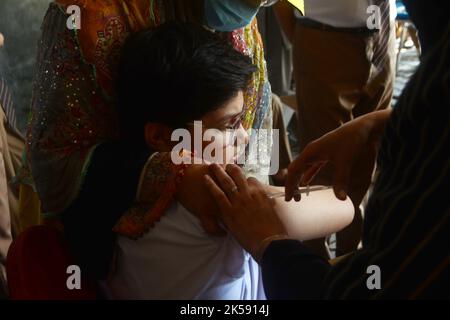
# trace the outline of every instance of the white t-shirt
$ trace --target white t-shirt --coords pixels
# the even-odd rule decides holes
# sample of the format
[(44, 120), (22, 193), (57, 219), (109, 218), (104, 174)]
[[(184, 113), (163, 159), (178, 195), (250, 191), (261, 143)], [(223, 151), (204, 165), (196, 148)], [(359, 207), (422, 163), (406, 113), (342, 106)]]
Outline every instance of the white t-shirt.
[[(371, 14), (367, 12), (367, 8), (375, 2), (372, 0), (304, 0), (305, 12), (305, 17), (337, 28), (359, 28), (367, 26), (367, 20)], [(396, 5), (395, 0), (390, 0), (391, 17), (392, 23), (395, 19), (396, 15)]]
[(212, 237), (206, 234), (197, 218), (190, 213), (180, 204), (174, 201), (163, 217), (151, 230), (138, 240), (133, 240), (123, 236), (118, 237), (116, 254), (115, 271), (108, 284), (109, 293), (113, 299), (182, 299), (235, 300), (248, 300), (265, 299), (259, 265), (247, 254), (231, 235), (224, 237)]

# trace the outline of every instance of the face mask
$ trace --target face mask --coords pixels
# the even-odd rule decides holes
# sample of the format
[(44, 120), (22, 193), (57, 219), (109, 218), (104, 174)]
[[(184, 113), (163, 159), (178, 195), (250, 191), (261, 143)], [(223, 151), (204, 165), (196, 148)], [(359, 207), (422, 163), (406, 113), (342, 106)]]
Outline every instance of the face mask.
[(241, 0), (204, 0), (204, 9), (206, 22), (209, 27), (218, 31), (229, 32), (242, 28), (248, 25), (256, 15), (260, 7), (252, 7), (247, 1)]

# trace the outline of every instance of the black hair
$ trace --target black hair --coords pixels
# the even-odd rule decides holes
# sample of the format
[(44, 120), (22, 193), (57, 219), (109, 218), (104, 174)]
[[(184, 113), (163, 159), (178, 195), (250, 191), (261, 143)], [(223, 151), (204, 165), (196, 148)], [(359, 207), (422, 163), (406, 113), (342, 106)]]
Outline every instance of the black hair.
[(118, 72), (118, 110), (122, 138), (137, 143), (145, 143), (144, 134), (145, 123), (150, 122), (162, 123), (174, 128), (183, 127), (189, 122), (199, 119), (207, 113), (219, 108), (242, 90), (246, 90), (252, 75), (256, 69), (250, 58), (239, 52), (217, 35), (198, 25), (187, 23), (169, 22), (156, 28), (143, 30), (132, 35), (126, 40), (122, 52)]

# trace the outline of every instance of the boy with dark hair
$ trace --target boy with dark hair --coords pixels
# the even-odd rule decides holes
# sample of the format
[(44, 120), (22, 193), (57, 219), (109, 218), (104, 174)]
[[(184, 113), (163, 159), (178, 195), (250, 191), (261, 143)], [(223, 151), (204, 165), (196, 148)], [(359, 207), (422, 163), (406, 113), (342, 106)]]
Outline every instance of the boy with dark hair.
[[(253, 73), (256, 69), (250, 58), (239, 53), (215, 34), (198, 25), (193, 24), (167, 23), (156, 30), (146, 30), (133, 35), (125, 42), (119, 67), (118, 88), (118, 101), (121, 127), (124, 135), (132, 142), (143, 142), (144, 137), (143, 130), (147, 122), (164, 124), (173, 128), (185, 127), (188, 123), (199, 119), (209, 112), (220, 109), (246, 89)], [(217, 119), (216, 129), (226, 129), (227, 121), (219, 122), (226, 119)], [(237, 113), (227, 120), (235, 120), (242, 112), (240, 103)]]
[[(119, 67), (118, 103), (122, 135), (129, 144), (146, 145), (157, 152), (150, 158), (170, 155), (174, 147), (173, 134), (177, 128), (182, 128), (198, 139), (196, 128), (191, 128), (194, 121), (201, 121), (201, 138), (212, 128), (212, 140), (202, 142), (187, 150), (207, 161), (203, 156), (207, 148), (214, 149), (213, 153), (223, 155), (213, 160), (222, 164), (235, 162), (240, 148), (247, 144), (248, 136), (242, 125), (244, 105), (243, 92), (247, 87), (255, 69), (249, 58), (238, 52), (216, 35), (201, 27), (190, 24), (170, 23), (153, 30), (144, 30), (130, 37), (124, 46)], [(256, 263), (229, 234), (216, 238), (207, 235), (187, 202), (152, 200), (155, 177), (160, 173), (157, 165), (145, 166), (140, 180), (136, 203), (116, 224), (115, 229), (118, 234), (115, 265), (108, 283), (112, 296), (117, 298), (234, 299), (260, 299), (265, 297), (261, 285), (259, 268)], [(332, 217), (308, 210), (297, 216), (289, 229), (297, 237), (303, 239), (333, 232), (350, 223), (352, 216), (349, 201), (335, 211)], [(298, 204), (274, 200), (273, 204), (278, 213), (288, 221), (291, 212), (299, 210)], [(189, 191), (192, 202), (208, 195), (200, 183)], [(267, 193), (280, 191), (266, 185)], [(230, 194), (237, 194), (238, 187), (229, 189)], [(175, 169), (175, 175), (182, 174), (182, 170)], [(166, 208), (158, 212), (157, 207)], [(230, 139), (230, 133), (237, 140)], [(199, 168), (208, 169), (203, 164)]]
[[(132, 35), (124, 44), (118, 72), (118, 97), (119, 119), (122, 137), (127, 143), (141, 145), (157, 152), (153, 157), (170, 154), (174, 146), (171, 137), (174, 130), (184, 127), (196, 140), (192, 125), (195, 120), (201, 120), (202, 129), (216, 129), (212, 144), (226, 152), (224, 162), (231, 162), (235, 152), (235, 145), (228, 143), (227, 130), (235, 130), (246, 140), (246, 132), (240, 123), (243, 110), (243, 93), (255, 68), (249, 58), (241, 54), (213, 33), (200, 26), (173, 22), (152, 30), (145, 30)], [(165, 211), (157, 215), (146, 205), (152, 197), (154, 179), (145, 179), (160, 174), (157, 167), (147, 165), (140, 180), (137, 200), (138, 204), (122, 217), (115, 229), (120, 235), (117, 240), (116, 261), (108, 286), (113, 298), (161, 299), (259, 299), (264, 298), (257, 265), (230, 236), (215, 239), (205, 234), (197, 218), (178, 202), (173, 201)], [(202, 142), (200, 150), (187, 150), (201, 155), (204, 147)], [(173, 166), (179, 175), (182, 167)], [(136, 216), (143, 217), (136, 224)]]
[[(201, 182), (191, 184), (190, 188), (176, 183), (186, 170), (198, 170), (202, 175), (208, 172), (206, 150), (212, 150), (213, 162), (221, 164), (235, 163), (240, 150), (248, 143), (247, 133), (242, 125), (244, 110), (243, 92), (247, 90), (254, 68), (249, 58), (237, 51), (215, 34), (199, 26), (172, 22), (151, 30), (143, 30), (131, 36), (124, 45), (118, 71), (117, 95), (121, 136), (125, 143), (140, 149), (149, 149), (152, 154), (146, 162), (140, 175), (134, 204), (123, 214), (115, 225), (115, 257), (105, 284), (112, 298), (129, 299), (259, 299), (265, 297), (261, 284), (259, 268), (256, 263), (231, 235), (224, 232), (223, 237), (212, 237), (205, 232), (206, 228), (194, 213), (210, 196)], [(330, 234), (346, 226), (353, 217), (350, 201), (342, 203), (333, 197), (331, 191), (317, 192), (301, 204), (276, 199), (271, 202), (277, 212), (287, 225), (291, 235), (302, 240)], [(94, 226), (78, 226), (69, 219), (76, 219), (76, 208), (65, 214), (65, 232), (74, 249), (82, 227), (85, 237), (100, 242), (105, 241)], [(181, 165), (170, 162), (171, 157), (178, 154), (173, 138), (179, 130), (189, 135), (188, 147), (183, 150), (203, 163), (199, 165)], [(94, 251), (86, 245), (74, 253), (83, 269), (99, 260)], [(323, 215), (323, 203), (336, 209), (332, 214)], [(276, 187), (263, 186), (267, 193), (280, 192)], [(238, 186), (228, 189), (231, 196), (239, 192)], [(105, 220), (112, 220), (111, 216), (105, 216)], [(215, 217), (213, 208), (209, 215)]]

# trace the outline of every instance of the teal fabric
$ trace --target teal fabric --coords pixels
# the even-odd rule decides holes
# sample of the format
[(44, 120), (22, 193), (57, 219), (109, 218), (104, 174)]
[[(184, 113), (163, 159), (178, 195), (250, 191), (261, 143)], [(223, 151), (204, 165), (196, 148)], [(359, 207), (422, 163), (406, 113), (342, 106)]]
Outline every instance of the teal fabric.
[(258, 12), (259, 7), (253, 7), (244, 1), (242, 0), (205, 0), (204, 2), (205, 16), (206, 22), (209, 27), (218, 31), (229, 32), (245, 27), (251, 22)]

